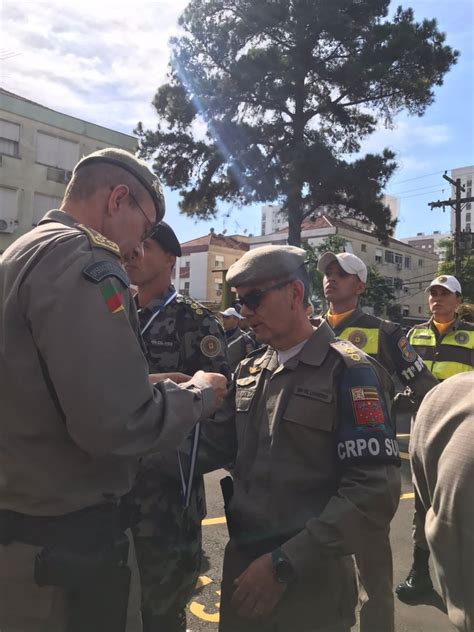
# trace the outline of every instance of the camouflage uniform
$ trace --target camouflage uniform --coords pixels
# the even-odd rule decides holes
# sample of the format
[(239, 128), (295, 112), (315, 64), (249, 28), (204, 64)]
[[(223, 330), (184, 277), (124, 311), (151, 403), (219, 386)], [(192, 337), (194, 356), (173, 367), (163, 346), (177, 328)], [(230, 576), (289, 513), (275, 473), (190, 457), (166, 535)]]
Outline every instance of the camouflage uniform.
[[(142, 607), (144, 632), (185, 630), (186, 622), (185, 608), (198, 576), (201, 558), (201, 521), (206, 513), (204, 485), (202, 477), (195, 479), (189, 509), (183, 510), (181, 485), (178, 479), (178, 462), (176, 457), (176, 478), (171, 478), (150, 463), (142, 463), (131, 496), (139, 511), (138, 521), (134, 532), (142, 586)], [(183, 372), (191, 375), (199, 369), (230, 375), (223, 332), (216, 318), (205, 308), (192, 299), (179, 295), (165, 306), (175, 289), (171, 287), (164, 297), (154, 300), (138, 313), (142, 331), (156, 311), (162, 309), (144, 332), (143, 336), (150, 373), (171, 372)]]

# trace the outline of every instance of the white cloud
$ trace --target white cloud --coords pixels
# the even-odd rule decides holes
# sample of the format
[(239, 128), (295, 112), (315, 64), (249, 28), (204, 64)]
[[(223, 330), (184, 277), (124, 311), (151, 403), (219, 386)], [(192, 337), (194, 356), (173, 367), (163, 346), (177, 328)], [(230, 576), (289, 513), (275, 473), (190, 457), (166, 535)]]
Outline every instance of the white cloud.
[(168, 39), (178, 32), (177, 20), (186, 5), (186, 0), (160, 0), (153, 2), (143, 0), (133, 3), (123, 0), (100, 2), (85, 1), (75, 4), (53, 0), (42, 2), (3, 0), (1, 11), (2, 33), (2, 48), (19, 54), (3, 61), (0, 73), (0, 83), (4, 88), (53, 108), (99, 124), (130, 132), (140, 119), (151, 125), (155, 118), (150, 103), (158, 86), (165, 81), (169, 56)]

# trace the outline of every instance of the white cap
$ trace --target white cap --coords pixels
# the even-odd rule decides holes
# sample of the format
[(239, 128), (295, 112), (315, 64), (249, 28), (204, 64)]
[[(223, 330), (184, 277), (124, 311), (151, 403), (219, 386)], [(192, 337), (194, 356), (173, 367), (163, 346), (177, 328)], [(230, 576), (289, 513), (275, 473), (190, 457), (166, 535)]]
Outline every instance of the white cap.
[(432, 281), (425, 291), (428, 291), (431, 287), (436, 286), (440, 286), (445, 288), (453, 293), (459, 292), (457, 293), (462, 294), (461, 286), (459, 282), (455, 276), (449, 275), (440, 275)]
[(336, 254), (330, 252), (326, 252), (319, 258), (317, 268), (321, 273), (325, 274), (325, 272), (330, 263), (336, 261), (346, 273), (357, 275), (362, 282), (366, 283), (367, 279), (367, 268), (364, 262), (358, 257), (350, 253), (345, 252)]
[(223, 311), (219, 312), (221, 315), (226, 316), (231, 316), (236, 317), (239, 319), (243, 319), (243, 316), (240, 315), (235, 308), (231, 307), (230, 307)]

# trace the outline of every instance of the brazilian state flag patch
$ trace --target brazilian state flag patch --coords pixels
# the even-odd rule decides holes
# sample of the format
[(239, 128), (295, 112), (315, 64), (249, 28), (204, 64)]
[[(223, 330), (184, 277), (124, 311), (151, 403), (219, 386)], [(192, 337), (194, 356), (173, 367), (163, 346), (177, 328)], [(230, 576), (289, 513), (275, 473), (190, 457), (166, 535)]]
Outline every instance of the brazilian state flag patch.
[(113, 283), (108, 282), (101, 288), (102, 294), (104, 298), (109, 311), (114, 314), (119, 312), (124, 311), (122, 294), (111, 284)]
[(379, 427), (384, 425), (384, 415), (378, 391), (376, 387), (365, 386), (351, 388), (351, 396), (353, 409), (356, 423), (359, 428), (370, 428)]

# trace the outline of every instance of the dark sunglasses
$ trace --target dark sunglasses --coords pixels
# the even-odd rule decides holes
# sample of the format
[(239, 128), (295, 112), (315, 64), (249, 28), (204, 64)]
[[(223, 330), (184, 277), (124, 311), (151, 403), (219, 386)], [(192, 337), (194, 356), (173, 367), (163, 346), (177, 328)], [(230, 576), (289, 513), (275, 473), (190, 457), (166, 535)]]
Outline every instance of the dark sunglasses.
[(279, 283), (262, 290), (257, 290), (250, 292), (243, 297), (239, 295), (236, 300), (241, 304), (244, 305), (251, 310), (254, 311), (258, 308), (266, 294), (274, 290), (281, 289), (294, 280), (295, 279), (290, 279)]

